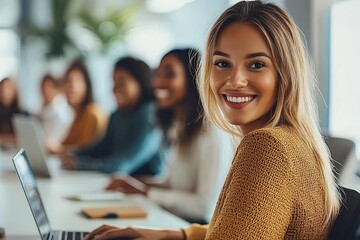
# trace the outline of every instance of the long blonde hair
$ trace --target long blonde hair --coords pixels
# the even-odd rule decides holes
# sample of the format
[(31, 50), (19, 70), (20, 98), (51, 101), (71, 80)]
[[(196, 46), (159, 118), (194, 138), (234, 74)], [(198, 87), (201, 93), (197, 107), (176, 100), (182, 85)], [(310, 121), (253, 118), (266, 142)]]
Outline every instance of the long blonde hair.
[(317, 161), (317, 165), (323, 177), (325, 197), (324, 228), (337, 217), (340, 206), (340, 197), (334, 177), (328, 149), (320, 132), (314, 95), (316, 87), (316, 79), (310, 66), (306, 50), (299, 31), (293, 20), (285, 11), (273, 4), (259, 1), (241, 1), (226, 10), (217, 19), (210, 30), (204, 50), (198, 80), (199, 90), (205, 113), (216, 125), (233, 134), (243, 137), (240, 127), (232, 125), (226, 120), (220, 108), (217, 104), (209, 82), (212, 65), (212, 55), (219, 36), (226, 27), (232, 23), (237, 22), (247, 23), (260, 30), (266, 40), (271, 53), (278, 76), (278, 97), (273, 107), (271, 118), (264, 127), (274, 127), (280, 125), (287, 125), (293, 128), (302, 139), (306, 139), (306, 143), (313, 152)]

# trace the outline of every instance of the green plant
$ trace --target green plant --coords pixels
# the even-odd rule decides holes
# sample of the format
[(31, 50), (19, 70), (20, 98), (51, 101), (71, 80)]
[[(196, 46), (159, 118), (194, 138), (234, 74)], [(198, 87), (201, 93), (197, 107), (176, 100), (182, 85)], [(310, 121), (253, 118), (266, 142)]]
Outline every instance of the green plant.
[(48, 44), (47, 58), (51, 58), (64, 56), (66, 47), (70, 47), (74, 50), (79, 51), (76, 46), (69, 37), (66, 30), (72, 20), (76, 17), (80, 20), (85, 28), (92, 32), (94, 36), (98, 39), (102, 46), (102, 51), (105, 52), (111, 43), (122, 40), (127, 31), (131, 28), (129, 21), (134, 15), (138, 9), (140, 5), (139, 3), (132, 4), (122, 9), (118, 10), (116, 9), (111, 11), (102, 19), (98, 19), (94, 17), (90, 10), (86, 10), (84, 8), (75, 16), (69, 16), (69, 9), (73, 0), (51, 0), (52, 21), (52, 25), (46, 29), (40, 29), (36, 27), (31, 27), (26, 36), (31, 35), (39, 36), (44, 38)]
[(135, 3), (124, 8), (120, 10), (110, 10), (106, 16), (102, 19), (98, 19), (88, 10), (82, 10), (77, 16), (80, 20), (85, 28), (92, 32), (93, 34), (102, 45), (102, 51), (105, 52), (108, 48), (110, 44), (114, 42), (123, 40), (126, 33), (132, 27), (129, 20), (134, 16), (139, 7), (139, 3)]
[(51, 9), (53, 17), (52, 20), (52, 24), (49, 28), (44, 30), (34, 27), (31, 28), (29, 35), (34, 35), (44, 37), (48, 44), (49, 48), (47, 53), (47, 57), (51, 58), (52, 57), (56, 57), (63, 56), (64, 52), (65, 46), (74, 46), (66, 33), (66, 28), (68, 24), (69, 20), (68, 11), (69, 7), (71, 4), (71, 0), (51, 0)]

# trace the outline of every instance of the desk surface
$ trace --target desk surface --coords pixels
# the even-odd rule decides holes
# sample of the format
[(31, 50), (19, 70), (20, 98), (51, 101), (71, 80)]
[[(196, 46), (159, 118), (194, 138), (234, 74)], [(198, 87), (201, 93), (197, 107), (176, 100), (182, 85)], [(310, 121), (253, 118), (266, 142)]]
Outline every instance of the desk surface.
[[(143, 196), (126, 196), (124, 200), (116, 201), (104, 201), (84, 202), (68, 200), (65, 196), (77, 193), (94, 192), (102, 190), (108, 180), (107, 175), (94, 172), (63, 171), (56, 178), (50, 179), (44, 179), (38, 178), (39, 190), (48, 215), (49, 220), (53, 229), (58, 230), (85, 231), (89, 231), (103, 224), (108, 224), (121, 227), (132, 226), (137, 226), (161, 228), (180, 228), (188, 225), (187, 222), (164, 210)], [(36, 235), (38, 232), (29, 207), (20, 183), (13, 169), (11, 161), (11, 154), (0, 155), (0, 227), (5, 228), (7, 236), (20, 235)], [(80, 214), (81, 209), (87, 207), (129, 206), (130, 205), (139, 205), (148, 210), (148, 217), (141, 219), (105, 219), (95, 220), (86, 218)]]

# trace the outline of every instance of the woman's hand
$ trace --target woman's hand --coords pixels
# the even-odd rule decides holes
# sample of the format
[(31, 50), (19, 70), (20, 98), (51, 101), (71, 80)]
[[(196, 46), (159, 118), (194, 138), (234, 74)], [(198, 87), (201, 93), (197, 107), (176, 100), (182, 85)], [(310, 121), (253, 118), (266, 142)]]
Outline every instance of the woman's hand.
[(130, 240), (130, 239), (141, 240), (183, 240), (184, 236), (181, 230), (158, 230), (146, 229), (136, 228), (130, 227), (122, 229), (107, 225), (103, 225), (87, 235), (83, 240), (93, 240), (91, 239), (98, 240), (115, 239)]
[(48, 153), (51, 154), (59, 154), (63, 153), (64, 149), (64, 146), (59, 142), (55, 140), (50, 139), (45, 142), (45, 147)]
[(110, 182), (106, 187), (107, 190), (114, 190), (122, 192), (128, 194), (141, 194), (146, 195), (148, 190), (148, 186), (140, 181), (130, 176), (117, 175), (117, 176), (111, 178)]

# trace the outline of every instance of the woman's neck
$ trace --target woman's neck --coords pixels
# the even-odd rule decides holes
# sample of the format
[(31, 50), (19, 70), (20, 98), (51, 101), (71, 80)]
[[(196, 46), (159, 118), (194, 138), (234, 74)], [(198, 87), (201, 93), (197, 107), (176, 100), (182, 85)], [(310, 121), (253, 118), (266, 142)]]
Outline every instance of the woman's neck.
[(44, 100), (44, 102), (43, 106), (47, 106), (51, 104), (55, 99), (58, 95), (59, 94), (55, 94), (48, 99)]
[(74, 111), (76, 116), (78, 116), (83, 112), (86, 107), (87, 106), (78, 105), (80, 106), (73, 107), (75, 106), (72, 107)]
[(249, 133), (253, 131), (267, 126), (271, 118), (271, 112), (268, 112), (263, 116), (256, 120), (246, 125), (242, 126), (240, 126), (241, 130), (243, 134), (243, 135), (247, 135)]

